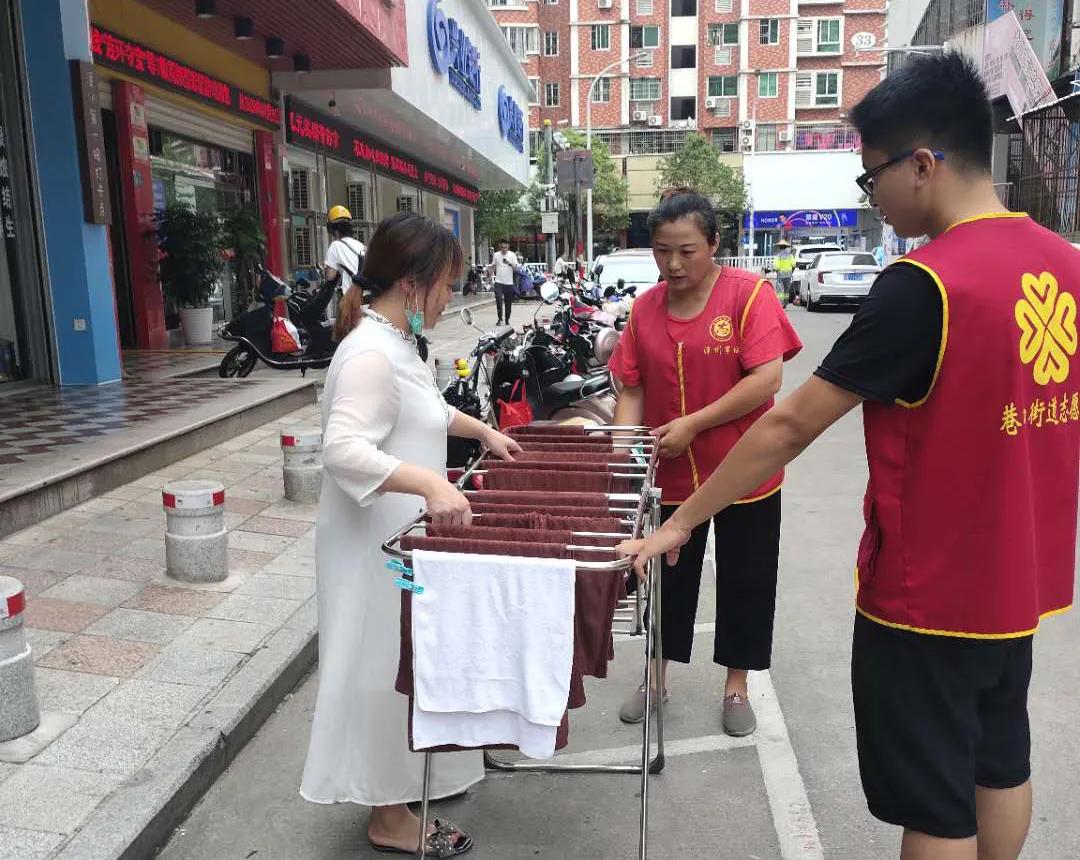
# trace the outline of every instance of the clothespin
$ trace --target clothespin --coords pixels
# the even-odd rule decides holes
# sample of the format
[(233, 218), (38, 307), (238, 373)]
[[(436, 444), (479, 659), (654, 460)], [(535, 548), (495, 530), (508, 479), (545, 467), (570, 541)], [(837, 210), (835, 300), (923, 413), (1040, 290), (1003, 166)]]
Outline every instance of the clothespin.
[(409, 567), (401, 559), (390, 559), (385, 562), (385, 566), (390, 570), (404, 574), (394, 579), (394, 584), (402, 590), (406, 590), (418, 595), (424, 593), (424, 587), (415, 583), (412, 579), (406, 577), (411, 577), (412, 573)]

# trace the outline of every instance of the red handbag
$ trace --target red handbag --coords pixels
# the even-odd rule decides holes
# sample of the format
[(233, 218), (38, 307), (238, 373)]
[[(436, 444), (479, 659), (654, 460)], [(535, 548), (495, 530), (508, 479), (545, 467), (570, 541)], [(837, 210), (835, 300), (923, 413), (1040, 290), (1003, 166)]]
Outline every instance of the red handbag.
[[(509, 401), (498, 400), (499, 412), (499, 429), (504, 430), (514, 427), (530, 424), (533, 420), (533, 412), (527, 398), (524, 381), (519, 379), (515, 382), (510, 394)], [(522, 394), (519, 401), (513, 401), (520, 385)]]

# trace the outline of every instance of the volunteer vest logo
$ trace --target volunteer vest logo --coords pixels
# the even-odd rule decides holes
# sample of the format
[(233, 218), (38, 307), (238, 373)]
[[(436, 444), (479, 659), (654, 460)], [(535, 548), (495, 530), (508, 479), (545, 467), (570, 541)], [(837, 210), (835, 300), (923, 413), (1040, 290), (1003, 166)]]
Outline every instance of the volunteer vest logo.
[(1024, 297), (1015, 304), (1015, 318), (1020, 330), (1019, 350), (1022, 364), (1031, 364), (1035, 381), (1041, 385), (1065, 382), (1070, 372), (1070, 357), (1076, 354), (1078, 345), (1076, 301), (1071, 293), (1059, 289), (1058, 281), (1052, 273), (1044, 272), (1037, 276), (1027, 272), (1022, 279), (1022, 292)]
[(716, 318), (712, 323), (710, 327), (710, 334), (716, 341), (725, 342), (731, 338), (733, 331), (731, 316), (723, 315)]

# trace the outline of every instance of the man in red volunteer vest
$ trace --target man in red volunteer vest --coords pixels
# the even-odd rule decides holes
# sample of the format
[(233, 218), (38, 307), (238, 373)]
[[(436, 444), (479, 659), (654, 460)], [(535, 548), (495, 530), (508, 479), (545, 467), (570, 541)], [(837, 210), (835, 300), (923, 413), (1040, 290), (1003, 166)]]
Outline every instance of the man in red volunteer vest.
[(887, 269), (813, 378), (755, 423), (706, 482), (647, 541), (624, 544), (640, 573), (648, 558), (678, 550), (695, 526), (742, 497), (801, 453), (820, 433), (862, 402), (870, 478), (864, 505), (866, 527), (857, 555), (858, 592), (852, 656), (852, 677), (860, 771), (871, 814), (904, 828), (902, 860), (1016, 860), (1025, 841), (1031, 818), (1030, 739), (1027, 705), (1034, 632), (1044, 617), (1067, 610), (1073, 601), (1080, 441), (1080, 361), (1077, 331), (1080, 253), (1023, 214), (1003, 210), (991, 178), (992, 114), (984, 85), (971, 63), (955, 52), (914, 59), (875, 88), (851, 113), (863, 141), (861, 187), (901, 236), (930, 235), (931, 241)]

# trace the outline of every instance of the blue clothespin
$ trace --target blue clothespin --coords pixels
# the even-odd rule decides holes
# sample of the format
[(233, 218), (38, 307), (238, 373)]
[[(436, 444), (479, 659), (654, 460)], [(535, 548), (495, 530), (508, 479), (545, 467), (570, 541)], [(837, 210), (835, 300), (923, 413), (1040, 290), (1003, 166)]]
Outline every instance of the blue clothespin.
[[(398, 587), (418, 595), (424, 593), (424, 587), (415, 583), (413, 580), (401, 576), (394, 579), (394, 584)], [(385, 562), (385, 566), (389, 569), (407, 575), (411, 575), (411, 571), (407, 565), (400, 559), (390, 559)]]

